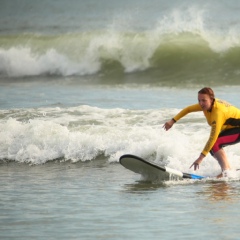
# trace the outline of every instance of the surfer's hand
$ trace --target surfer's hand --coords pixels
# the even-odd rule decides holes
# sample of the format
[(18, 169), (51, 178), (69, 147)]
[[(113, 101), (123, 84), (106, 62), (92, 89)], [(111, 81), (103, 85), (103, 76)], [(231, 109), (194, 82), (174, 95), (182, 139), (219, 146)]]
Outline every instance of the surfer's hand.
[(200, 154), (199, 158), (196, 160), (194, 162), (190, 167), (190, 169), (193, 165), (194, 167), (194, 171), (200, 168), (199, 167), (199, 166), (205, 156), (202, 154)]
[(172, 118), (171, 120), (170, 120), (163, 125), (163, 128), (167, 131), (172, 127), (175, 122)]
[(190, 166), (190, 169), (193, 165), (194, 167), (194, 171), (198, 169), (199, 169), (199, 164), (197, 160)]

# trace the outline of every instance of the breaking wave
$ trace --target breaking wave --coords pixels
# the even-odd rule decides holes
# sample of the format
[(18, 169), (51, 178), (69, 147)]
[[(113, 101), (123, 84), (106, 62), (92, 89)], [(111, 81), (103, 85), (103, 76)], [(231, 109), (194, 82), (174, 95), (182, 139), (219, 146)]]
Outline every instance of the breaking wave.
[(2, 76), (13, 77), (49, 75), (71, 76), (72, 75), (88, 75), (104, 72), (114, 72), (129, 73), (157, 69), (164, 72), (171, 71), (191, 71), (204, 72), (205, 70), (230, 72), (239, 75), (240, 34), (237, 29), (231, 28), (221, 31), (218, 29), (211, 29), (205, 24), (203, 11), (189, 9), (185, 12), (174, 11), (169, 16), (165, 16), (150, 30), (140, 31), (125, 29), (120, 29), (116, 26), (111, 26), (104, 30), (76, 33), (71, 33), (59, 35), (25, 34), (0, 36), (0, 73)]

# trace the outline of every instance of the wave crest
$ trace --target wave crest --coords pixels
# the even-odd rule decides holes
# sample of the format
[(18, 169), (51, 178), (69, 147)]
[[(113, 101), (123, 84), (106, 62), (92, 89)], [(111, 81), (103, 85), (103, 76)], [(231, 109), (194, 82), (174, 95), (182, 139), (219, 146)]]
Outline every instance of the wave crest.
[(118, 25), (113, 25), (106, 30), (68, 34), (56, 35), (46, 35), (26, 34), (15, 36), (0, 36), (0, 75), (10, 77), (35, 76), (50, 74), (62, 76), (89, 75), (100, 73), (116, 72), (121, 74), (151, 70), (157, 68), (164, 72), (181, 72), (186, 71), (186, 74), (194, 68), (198, 73), (208, 70), (217, 71), (223, 69), (227, 74), (232, 73), (239, 74), (239, 67), (240, 61), (238, 57), (240, 52), (240, 36), (238, 31), (234, 28), (228, 29), (221, 31), (205, 24), (204, 10), (198, 10), (193, 8), (189, 8), (182, 12), (175, 10), (170, 14), (161, 18), (151, 30), (140, 31), (118, 28)]

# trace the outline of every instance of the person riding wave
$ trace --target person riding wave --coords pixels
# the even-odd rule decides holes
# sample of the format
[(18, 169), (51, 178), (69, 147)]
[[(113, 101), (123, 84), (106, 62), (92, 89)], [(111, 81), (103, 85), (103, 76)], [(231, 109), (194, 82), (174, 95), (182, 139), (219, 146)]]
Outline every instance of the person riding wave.
[(199, 169), (199, 166), (205, 157), (209, 152), (216, 158), (221, 168), (222, 172), (218, 177), (227, 176), (228, 170), (232, 169), (231, 168), (228, 159), (223, 147), (234, 144), (240, 142), (240, 109), (226, 102), (226, 101), (215, 98), (214, 93), (212, 89), (208, 87), (203, 87), (198, 93), (198, 103), (187, 107), (181, 110), (177, 115), (167, 122), (163, 126), (167, 132), (176, 122), (189, 113), (193, 112), (202, 111), (204, 114), (208, 123), (211, 127), (211, 130), (209, 138), (204, 148), (197, 159), (193, 163), (190, 167), (194, 166), (194, 170)]

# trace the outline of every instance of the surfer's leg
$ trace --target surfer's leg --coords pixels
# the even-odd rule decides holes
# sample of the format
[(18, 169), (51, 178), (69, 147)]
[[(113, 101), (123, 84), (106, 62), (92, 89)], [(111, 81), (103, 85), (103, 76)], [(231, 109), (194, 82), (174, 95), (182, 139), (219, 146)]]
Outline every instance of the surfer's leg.
[(222, 171), (227, 170), (229, 170), (231, 167), (226, 154), (224, 150), (224, 149), (221, 148), (221, 149), (217, 151), (214, 155), (214, 156), (217, 160), (222, 170)]
[(214, 154), (214, 158), (216, 158), (220, 166), (222, 171), (217, 177), (218, 178), (224, 177), (223, 176), (223, 172), (227, 170), (230, 170), (231, 168), (231, 167), (226, 154), (224, 150), (225, 149), (221, 149)]
[(238, 143), (240, 140), (240, 128), (232, 128), (234, 129), (229, 129), (224, 131), (220, 134), (213, 147), (211, 150), (211, 154), (216, 158), (222, 170), (222, 171), (229, 170), (231, 168), (226, 154), (224, 150), (223, 151), (223, 147), (230, 145), (232, 145)]

